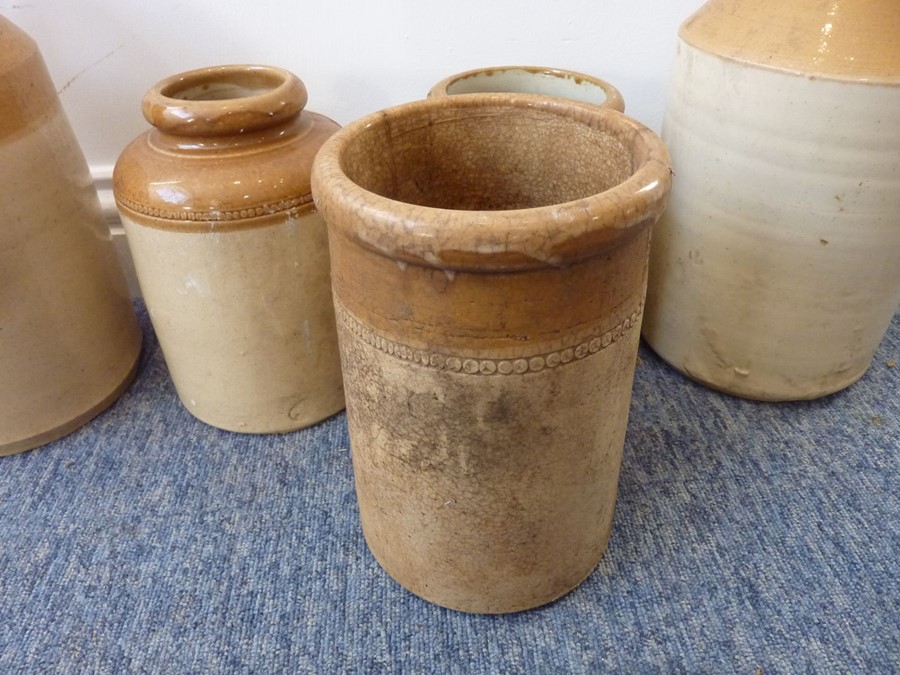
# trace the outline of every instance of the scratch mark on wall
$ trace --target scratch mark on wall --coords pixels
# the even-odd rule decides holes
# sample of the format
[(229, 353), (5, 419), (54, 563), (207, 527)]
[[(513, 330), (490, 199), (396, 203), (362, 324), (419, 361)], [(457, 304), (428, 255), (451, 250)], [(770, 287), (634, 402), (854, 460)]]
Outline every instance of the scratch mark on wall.
[(127, 45), (127, 41), (120, 44), (109, 52), (77, 73), (65, 83), (62, 87), (57, 90), (57, 95), (61, 94), (65, 91), (79, 78), (92, 69), (111, 57), (117, 52)]

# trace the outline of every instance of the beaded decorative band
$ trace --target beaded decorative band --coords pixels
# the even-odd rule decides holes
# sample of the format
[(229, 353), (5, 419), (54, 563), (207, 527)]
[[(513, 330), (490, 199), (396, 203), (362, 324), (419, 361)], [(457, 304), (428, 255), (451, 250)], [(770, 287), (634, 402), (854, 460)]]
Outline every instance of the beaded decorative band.
[(315, 209), (311, 193), (299, 197), (244, 209), (191, 211), (187, 210), (169, 210), (148, 206), (117, 195), (116, 200), (118, 205), (143, 216), (164, 221), (172, 224), (160, 224), (159, 229), (172, 229), (196, 231), (203, 231), (229, 229), (242, 229), (242, 221), (269, 216), (288, 215), (300, 215)]
[(580, 360), (597, 353), (622, 339), (630, 330), (639, 324), (643, 308), (642, 303), (617, 325), (607, 330), (587, 337), (574, 346), (530, 356), (505, 359), (459, 356), (419, 349), (385, 338), (358, 321), (339, 301), (335, 301), (336, 317), (340, 326), (367, 345), (393, 357), (435, 369), (472, 375), (523, 375), (557, 367)]

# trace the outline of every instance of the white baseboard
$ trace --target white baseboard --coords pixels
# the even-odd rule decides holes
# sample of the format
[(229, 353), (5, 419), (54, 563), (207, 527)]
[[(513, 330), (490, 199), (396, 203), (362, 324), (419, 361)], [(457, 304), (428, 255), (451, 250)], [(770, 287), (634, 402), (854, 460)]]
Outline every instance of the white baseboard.
[(96, 189), (102, 206), (104, 217), (111, 233), (112, 239), (132, 297), (140, 297), (141, 295), (135, 272), (134, 265), (127, 242), (126, 237), (115, 203), (112, 184), (112, 176), (113, 166), (106, 166), (90, 167)]

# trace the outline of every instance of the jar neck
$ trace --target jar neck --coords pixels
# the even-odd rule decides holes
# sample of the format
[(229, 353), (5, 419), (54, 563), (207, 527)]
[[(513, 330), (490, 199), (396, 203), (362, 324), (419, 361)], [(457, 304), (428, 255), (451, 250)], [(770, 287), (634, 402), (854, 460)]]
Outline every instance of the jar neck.
[(252, 152), (257, 149), (266, 150), (296, 141), (311, 131), (312, 122), (307, 114), (299, 113), (298, 115), (281, 123), (257, 129), (245, 129), (232, 134), (219, 134), (221, 135), (171, 133), (158, 128), (150, 129), (148, 136), (150, 145), (165, 152), (176, 152), (181, 155), (188, 154), (202, 155), (212, 153), (219, 155), (230, 152), (243, 153)]
[(277, 139), (280, 128), (288, 126), (298, 117), (307, 101), (307, 92), (302, 82), (288, 70), (265, 66), (228, 65), (190, 71), (173, 76), (158, 83), (143, 98), (143, 115), (164, 136), (189, 137), (194, 145), (201, 139), (232, 138), (242, 136), (264, 138), (274, 134)]

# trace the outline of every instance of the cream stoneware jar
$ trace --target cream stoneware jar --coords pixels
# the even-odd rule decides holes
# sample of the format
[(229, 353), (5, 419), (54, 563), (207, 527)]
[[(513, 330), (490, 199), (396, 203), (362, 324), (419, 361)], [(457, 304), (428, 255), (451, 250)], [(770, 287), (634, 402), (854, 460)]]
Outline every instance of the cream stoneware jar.
[(605, 549), (612, 524), (645, 293), (650, 227), (663, 209), (670, 186), (669, 158), (658, 136), (623, 114), (591, 105), (533, 95), (475, 94), (432, 98), (379, 112), (347, 126), (324, 145), (314, 163), (313, 192), (329, 229), (335, 302), (347, 398), (351, 449), (363, 531), (372, 552), (386, 571), (409, 590), (437, 604), (469, 612), (515, 612), (547, 603), (572, 589), (591, 572)]
[(527, 93), (575, 100), (623, 112), (625, 104), (620, 93), (613, 85), (596, 77), (573, 71), (546, 67), (524, 66), (503, 66), (470, 70), (447, 77), (433, 86), (429, 93), (429, 97), (476, 93)]
[(56, 94), (56, 90), (35, 42), (8, 20), (0, 16), (0, 456), (35, 448), (77, 429), (115, 401), (134, 377), (140, 356), (141, 334), (129, 294), (86, 162)]
[(668, 209), (655, 228), (644, 335), (653, 349), (677, 369), (708, 386), (744, 397), (774, 401), (820, 397), (848, 386), (864, 374), (900, 302), (900, 7), (895, 0), (857, 2), (761, 0), (713, 0), (681, 26), (663, 132), (678, 176)]
[(310, 190), (310, 164), (317, 149), (339, 126), (328, 118), (305, 110), (307, 91), (296, 75), (274, 67), (235, 65), (190, 71), (164, 80), (152, 88), (143, 101), (144, 116), (154, 127), (126, 147), (114, 170), (114, 189), (142, 293), (178, 394), (189, 411), (204, 422), (227, 430), (252, 433), (286, 432), (313, 424), (341, 410), (344, 405), (330, 284), (326, 227), (313, 206)]

